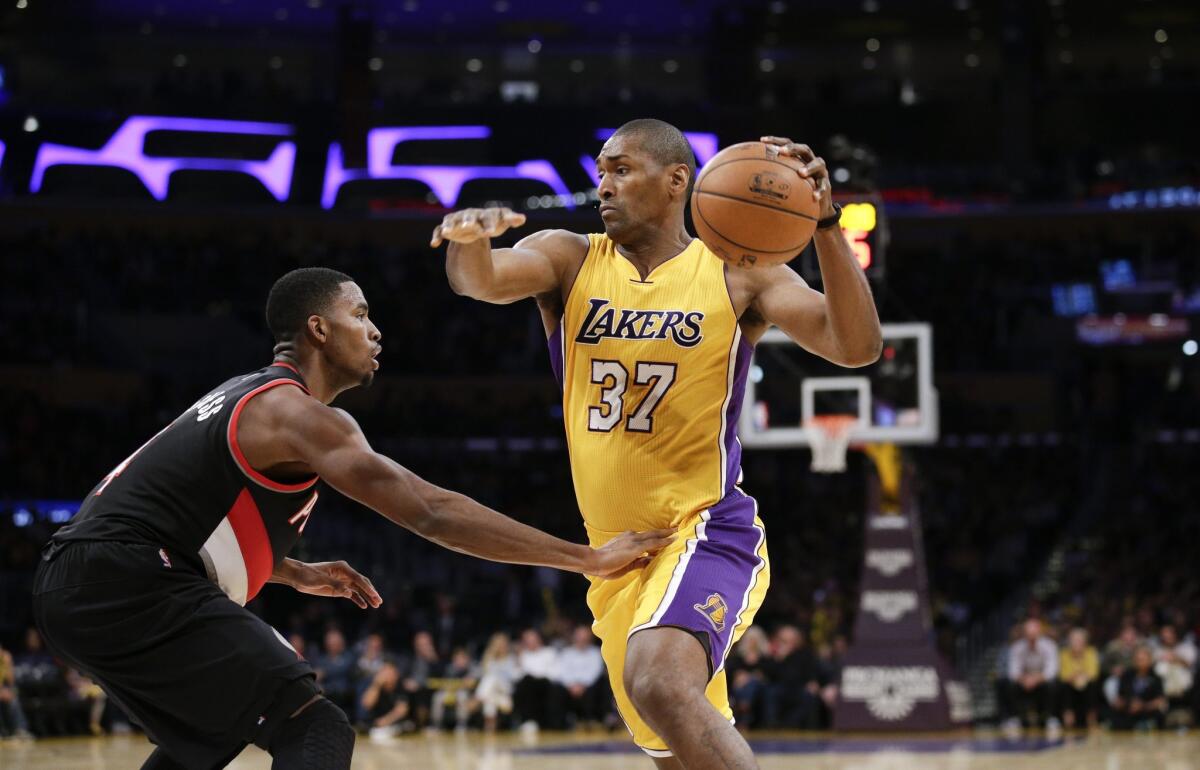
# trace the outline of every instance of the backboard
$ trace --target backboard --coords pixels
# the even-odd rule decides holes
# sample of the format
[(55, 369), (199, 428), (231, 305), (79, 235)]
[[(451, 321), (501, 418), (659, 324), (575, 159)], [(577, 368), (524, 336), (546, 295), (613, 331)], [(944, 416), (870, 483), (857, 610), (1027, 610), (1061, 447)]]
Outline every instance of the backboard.
[(778, 329), (770, 329), (757, 344), (751, 364), (739, 426), (739, 440), (747, 448), (779, 448), (809, 446), (810, 440), (804, 425), (816, 415), (849, 414), (858, 418), (849, 435), (852, 444), (871, 443), (926, 444), (938, 440), (938, 402), (932, 374), (932, 327), (925, 323), (891, 323), (882, 325), (884, 347), (880, 360), (857, 370), (840, 367), (803, 350)]

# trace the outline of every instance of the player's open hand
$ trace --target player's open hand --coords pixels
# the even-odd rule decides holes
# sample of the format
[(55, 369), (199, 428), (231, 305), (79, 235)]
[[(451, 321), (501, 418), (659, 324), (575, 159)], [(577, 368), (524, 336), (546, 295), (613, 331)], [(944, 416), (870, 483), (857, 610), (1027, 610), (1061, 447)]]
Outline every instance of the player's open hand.
[(796, 158), (805, 165), (799, 172), (801, 176), (810, 179), (814, 188), (814, 199), (818, 200), (820, 205), (820, 217), (825, 218), (834, 214), (831, 186), (826, 163), (823, 158), (818, 157), (808, 145), (794, 142), (787, 138), (772, 136), (762, 136), (759, 141), (779, 148), (777, 154)]
[(585, 570), (586, 574), (603, 578), (615, 578), (648, 565), (655, 555), (674, 540), (675, 532), (669, 528), (639, 532), (626, 531), (603, 546), (592, 550), (590, 563)]
[(442, 222), (433, 232), (430, 243), (432, 247), (438, 247), (445, 241), (460, 243), (469, 243), (499, 236), (510, 228), (522, 226), (526, 220), (525, 214), (514, 212), (510, 208), (495, 207), (467, 209), (451, 213), (445, 216)]
[(310, 595), (347, 598), (363, 609), (380, 607), (382, 599), (369, 579), (357, 572), (344, 561), (305, 564), (291, 576), (289, 581), (296, 590)]

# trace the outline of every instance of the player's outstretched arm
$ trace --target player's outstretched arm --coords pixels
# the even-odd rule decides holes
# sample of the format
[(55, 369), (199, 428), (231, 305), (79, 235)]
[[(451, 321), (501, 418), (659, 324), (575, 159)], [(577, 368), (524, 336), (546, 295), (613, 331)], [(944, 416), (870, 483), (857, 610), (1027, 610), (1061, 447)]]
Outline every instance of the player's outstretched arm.
[(469, 209), (448, 214), (432, 233), (431, 244), (435, 248), (448, 241), (446, 270), (450, 285), (457, 294), (496, 304), (505, 304), (557, 290), (561, 284), (566, 264), (587, 252), (587, 237), (561, 230), (549, 230), (538, 232), (519, 241), (514, 248), (492, 249), (490, 239), (525, 223), (525, 215), (505, 208)]
[(280, 388), (276, 394), (264, 393), (259, 399), (272, 395), (270, 421), (274, 437), (285, 451), (340, 492), (373, 509), (395, 523), (452, 550), (495, 561), (551, 567), (603, 577), (614, 576), (643, 563), (673, 540), (671, 531), (627, 532), (598, 549), (562, 540), (496, 512), (463, 495), (432, 485), (370, 447), (356, 422), (345, 412), (329, 407), (290, 388)]
[[(807, 349), (837, 364), (853, 367), (867, 365), (877, 360), (882, 349), (881, 327), (869, 283), (841, 229), (835, 225), (817, 230), (813, 238), (825, 291), (823, 295), (810, 288), (804, 280), (786, 265), (749, 271), (754, 287), (753, 309), (766, 321), (778, 326), (794, 340)], [(822, 220), (834, 214), (830, 185), (825, 162), (807, 146), (776, 137), (764, 137), (762, 141), (780, 146), (780, 154), (794, 156), (806, 164), (800, 173), (813, 182)]]

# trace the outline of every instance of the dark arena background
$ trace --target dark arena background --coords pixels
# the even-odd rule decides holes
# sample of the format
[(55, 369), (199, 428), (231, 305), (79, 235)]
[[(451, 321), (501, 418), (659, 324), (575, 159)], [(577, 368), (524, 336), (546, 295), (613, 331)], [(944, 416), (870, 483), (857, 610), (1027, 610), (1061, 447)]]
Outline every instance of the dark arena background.
[[(30, 588), (40, 549), (99, 479), (216, 383), (270, 361), (263, 307), (271, 282), (291, 268), (322, 264), (355, 276), (387, 347), (375, 385), (340, 398), (376, 448), (426, 478), (569, 540), (585, 540), (568, 467), (560, 398), (534, 303), (492, 306), (453, 294), (428, 235), (450, 209), (502, 205), (527, 213), (528, 223), (497, 242), (546, 228), (599, 232), (594, 157), (612, 129), (635, 117), (660, 117), (685, 131), (701, 164), (723, 146), (773, 133), (810, 144), (828, 163), (844, 229), (868, 275), (887, 334), (881, 361), (860, 371), (831, 368), (789, 344), (759, 343), (742, 420), (744, 488), (759, 500), (775, 568), (765, 605), (727, 663), (735, 714), (764, 768), (1198, 768), (1200, 573), (1200, 166), (1194, 111), (1200, 100), (1200, 5), (1182, 0), (775, 0), (768, 2), (689, 0), (4, 0), (0, 13), (0, 709), (0, 768), (137, 768), (151, 746), (100, 688), (47, 653), (32, 625)], [(631, 743), (598, 669), (582, 577), (486, 562), (442, 550), (327, 489), (292, 556), (307, 561), (344, 559), (374, 580), (385, 602), (375, 611), (270, 585), (249, 606), (315, 664), (327, 693), (360, 729), (354, 768), (650, 768)], [(511, 639), (516, 709), (475, 684)], [(837, 458), (836, 429), (851, 425), (844, 472), (814, 473), (809, 443)], [(386, 714), (363, 696), (390, 676), (399, 682)], [(790, 264), (818, 289), (821, 275), (811, 248)], [(231, 767), (267, 768), (271, 757), (251, 748)]]

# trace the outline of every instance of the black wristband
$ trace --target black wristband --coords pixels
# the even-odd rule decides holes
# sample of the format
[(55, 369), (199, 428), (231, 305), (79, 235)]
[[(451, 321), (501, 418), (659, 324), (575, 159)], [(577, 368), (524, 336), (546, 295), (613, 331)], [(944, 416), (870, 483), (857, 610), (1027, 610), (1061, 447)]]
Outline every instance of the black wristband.
[(818, 229), (827, 229), (836, 226), (839, 222), (842, 211), (842, 207), (837, 203), (833, 203), (834, 213), (827, 217), (818, 220), (816, 227)]

